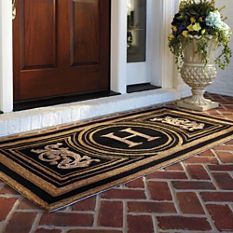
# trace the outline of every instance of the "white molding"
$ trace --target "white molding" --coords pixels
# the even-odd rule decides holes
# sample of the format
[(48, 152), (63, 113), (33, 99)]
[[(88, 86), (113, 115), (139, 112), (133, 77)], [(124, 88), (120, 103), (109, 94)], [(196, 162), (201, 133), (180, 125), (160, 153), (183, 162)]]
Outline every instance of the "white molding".
[(162, 71), (161, 69), (162, 79), (162, 87), (165, 88), (173, 88), (174, 86), (174, 80), (178, 77), (175, 77), (174, 66), (174, 61), (173, 56), (169, 49), (168, 44), (168, 37), (170, 33), (170, 27), (174, 15), (175, 9), (176, 11), (177, 1), (175, 0), (164, 0), (166, 1), (161, 1), (163, 2), (162, 9), (162, 20), (160, 32), (161, 38), (161, 63)]
[(151, 18), (147, 26), (148, 33), (147, 33), (150, 38), (147, 45), (149, 48), (147, 49), (149, 60), (147, 69), (150, 70), (151, 82), (151, 84), (157, 86), (161, 86), (162, 88), (162, 60), (161, 58), (163, 51), (161, 48), (161, 44), (164, 39), (162, 35), (161, 36), (161, 32), (163, 32), (162, 25), (161, 26), (163, 19), (163, 1), (165, 0), (150, 0), (151, 4), (151, 6), (148, 10), (149, 17)]
[(122, 94), (126, 93), (127, 77), (127, 35), (127, 0), (112, 0), (111, 7), (111, 90)]
[(10, 0), (1, 0), (0, 3), (0, 58), (0, 110), (4, 112), (11, 112), (13, 109), (13, 68), (12, 45), (12, 1)]

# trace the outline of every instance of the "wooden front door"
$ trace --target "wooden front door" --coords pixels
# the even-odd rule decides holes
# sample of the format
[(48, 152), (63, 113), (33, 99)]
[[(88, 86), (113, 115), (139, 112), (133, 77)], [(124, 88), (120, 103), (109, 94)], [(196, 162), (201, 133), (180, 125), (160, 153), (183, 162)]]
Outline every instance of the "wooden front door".
[(21, 101), (69, 95), (76, 94), (91, 93), (109, 90), (109, 66), (110, 54), (109, 50), (110, 38), (110, 0), (17, 0), (17, 15), (13, 25), (14, 76), (14, 102)]

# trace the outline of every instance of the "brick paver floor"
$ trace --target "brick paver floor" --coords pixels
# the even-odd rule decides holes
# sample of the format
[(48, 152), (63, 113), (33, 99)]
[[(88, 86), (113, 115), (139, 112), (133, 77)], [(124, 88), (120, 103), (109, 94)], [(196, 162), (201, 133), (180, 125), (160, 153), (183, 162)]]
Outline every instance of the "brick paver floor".
[[(68, 207), (54, 213), (47, 213), (33, 205), (6, 185), (0, 182), (0, 232), (11, 233), (153, 233), (157, 232), (162, 233), (169, 232), (173, 233), (188, 232), (233, 232), (233, 140), (203, 152), (182, 162), (173, 165), (162, 170), (158, 170), (151, 174), (97, 195)], [(233, 98), (216, 95), (211, 95), (210, 97), (220, 102), (222, 106), (218, 109), (209, 111), (206, 114), (224, 118), (233, 119)]]

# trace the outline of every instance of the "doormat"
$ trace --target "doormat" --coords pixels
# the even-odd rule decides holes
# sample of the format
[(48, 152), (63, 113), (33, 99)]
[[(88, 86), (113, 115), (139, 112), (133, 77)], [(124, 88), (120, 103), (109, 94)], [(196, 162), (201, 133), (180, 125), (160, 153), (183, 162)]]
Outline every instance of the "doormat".
[(0, 140), (0, 178), (24, 196), (42, 207), (51, 211), (60, 208), (97, 193), (152, 172), (159, 168), (164, 167), (184, 159), (216, 145), (227, 141), (233, 138), (233, 121), (224, 120), (198, 114), (192, 112), (163, 107), (156, 109), (152, 109), (96, 120), (63, 127), (59, 129), (47, 130), (18, 137), (11, 137)]

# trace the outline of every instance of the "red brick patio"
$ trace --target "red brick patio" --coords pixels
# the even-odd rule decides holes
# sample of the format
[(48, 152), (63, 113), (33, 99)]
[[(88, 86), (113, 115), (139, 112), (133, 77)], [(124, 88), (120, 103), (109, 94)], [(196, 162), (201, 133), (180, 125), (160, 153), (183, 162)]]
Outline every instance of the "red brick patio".
[[(11, 233), (129, 233), (142, 233), (169, 232), (173, 233), (184, 232), (233, 232), (233, 141), (231, 141), (208, 150), (182, 162), (169, 167), (163, 170), (156, 171), (152, 174), (120, 186), (51, 214), (46, 213), (29, 202), (6, 185), (0, 182), (0, 232)], [(210, 96), (221, 103), (221, 108), (205, 113), (215, 116), (226, 118), (233, 120), (233, 98), (214, 95)]]

